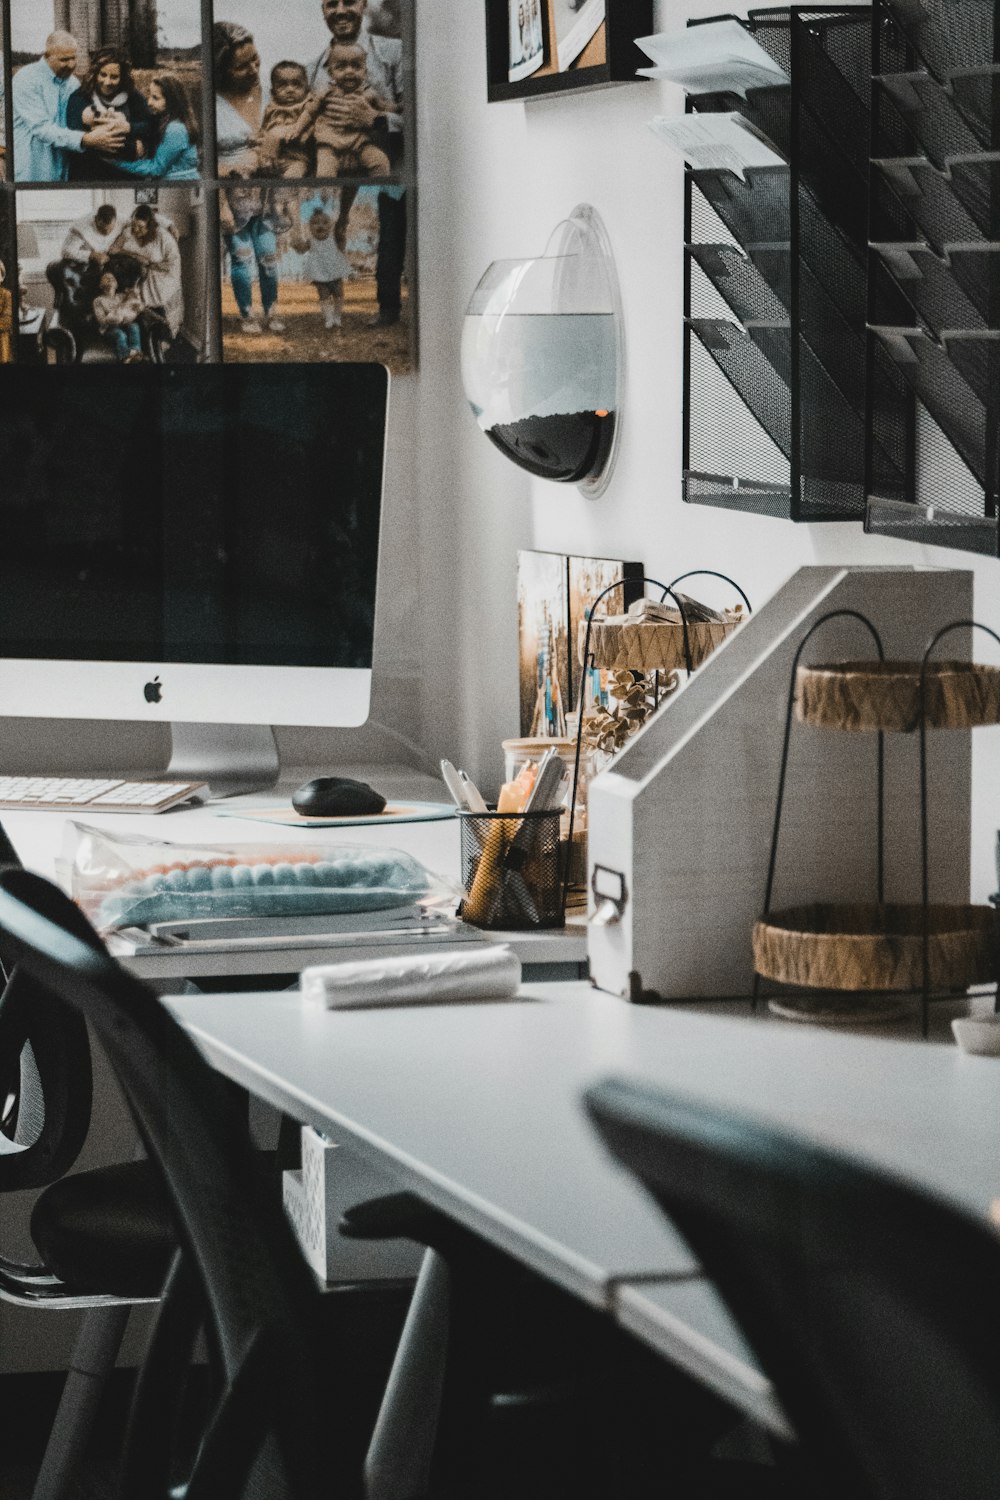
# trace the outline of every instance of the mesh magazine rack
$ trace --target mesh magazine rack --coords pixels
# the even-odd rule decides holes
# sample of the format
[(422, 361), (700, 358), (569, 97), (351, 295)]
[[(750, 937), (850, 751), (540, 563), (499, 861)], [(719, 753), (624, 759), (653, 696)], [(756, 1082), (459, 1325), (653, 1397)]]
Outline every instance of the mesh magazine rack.
[(869, 417), (867, 530), (992, 555), (998, 555), (997, 503), (1000, 496), (1000, 132), (1000, 42), (996, 0), (876, 0), (873, 30), (872, 168), (870, 173), (869, 368), (902, 375), (914, 396), (920, 479), (916, 494), (895, 482), (873, 462), (878, 417)]
[[(788, 8), (752, 11), (745, 25), (791, 80), (787, 84), (691, 97), (688, 107), (696, 111), (737, 111), (770, 140), (787, 164), (733, 171), (687, 169), (686, 178), (684, 499), (795, 520), (861, 520), (865, 514), (867, 196), (869, 165), (871, 25), (868, 10)], [(867, 401), (877, 416), (872, 466), (894, 494), (911, 494), (913, 461), (912, 403), (903, 376), (890, 364), (878, 369)]]

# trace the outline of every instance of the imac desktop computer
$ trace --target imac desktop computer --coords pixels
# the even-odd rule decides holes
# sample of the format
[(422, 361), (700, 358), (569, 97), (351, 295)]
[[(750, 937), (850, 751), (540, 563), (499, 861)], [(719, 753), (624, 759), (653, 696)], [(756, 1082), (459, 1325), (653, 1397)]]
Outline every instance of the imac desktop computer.
[(209, 781), (214, 791), (250, 790), (275, 783), (280, 769), (271, 725), (358, 726), (367, 719), (370, 698), (389, 376), (381, 365), (311, 364), (0, 367), (0, 716), (160, 721), (170, 724), (175, 746), (168, 775)]

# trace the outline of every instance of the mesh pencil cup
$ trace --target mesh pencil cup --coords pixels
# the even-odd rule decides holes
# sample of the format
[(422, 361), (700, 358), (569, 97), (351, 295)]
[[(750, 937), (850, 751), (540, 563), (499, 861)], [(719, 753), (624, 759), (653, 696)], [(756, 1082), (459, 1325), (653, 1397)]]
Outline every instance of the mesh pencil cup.
[(506, 930), (562, 927), (563, 913), (559, 839), (561, 809), (556, 809), (519, 815), (459, 813), (464, 897), (460, 915), (470, 924), (484, 928)]

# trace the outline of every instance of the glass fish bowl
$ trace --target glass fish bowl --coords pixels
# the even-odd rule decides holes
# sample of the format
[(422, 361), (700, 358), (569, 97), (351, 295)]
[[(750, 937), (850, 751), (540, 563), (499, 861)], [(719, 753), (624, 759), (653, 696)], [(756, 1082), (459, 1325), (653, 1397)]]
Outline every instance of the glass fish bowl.
[(537, 477), (578, 485), (587, 495), (598, 496), (608, 485), (619, 438), (624, 377), (624, 347), (617, 276), (608, 239), (596, 210), (584, 204), (556, 229), (543, 257), (500, 261), (491, 264), (474, 291), (464, 319), (461, 356), (464, 391), (481, 431), (511, 460)]

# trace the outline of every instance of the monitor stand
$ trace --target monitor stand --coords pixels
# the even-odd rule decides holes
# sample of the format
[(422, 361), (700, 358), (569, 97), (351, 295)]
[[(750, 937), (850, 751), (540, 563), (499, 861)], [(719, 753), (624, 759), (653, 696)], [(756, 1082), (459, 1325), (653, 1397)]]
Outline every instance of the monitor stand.
[(212, 797), (226, 797), (273, 788), (281, 772), (279, 754), (273, 730), (268, 725), (252, 725), (173, 723), (171, 727), (172, 749), (166, 775), (174, 779), (207, 782)]

